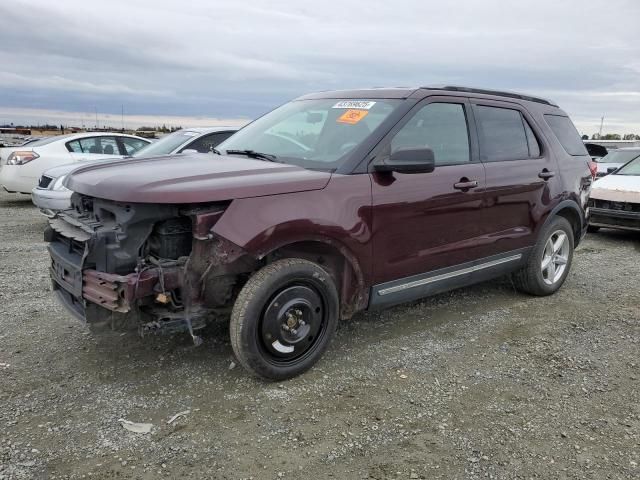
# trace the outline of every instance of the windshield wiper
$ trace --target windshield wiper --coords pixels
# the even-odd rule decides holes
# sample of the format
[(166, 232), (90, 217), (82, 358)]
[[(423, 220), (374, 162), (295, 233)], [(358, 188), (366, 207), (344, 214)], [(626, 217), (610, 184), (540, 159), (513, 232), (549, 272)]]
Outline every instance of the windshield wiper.
[(249, 157), (279, 163), (276, 156), (271, 154), (263, 153), (252, 150), (246, 149), (248, 150), (235, 150), (226, 150), (226, 154), (234, 154), (245, 155)]

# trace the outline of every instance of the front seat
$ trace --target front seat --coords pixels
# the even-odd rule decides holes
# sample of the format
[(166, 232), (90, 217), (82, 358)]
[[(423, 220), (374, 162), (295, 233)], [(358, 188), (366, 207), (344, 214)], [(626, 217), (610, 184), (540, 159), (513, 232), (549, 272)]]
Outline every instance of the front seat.
[(94, 145), (90, 147), (89, 153), (92, 154), (102, 154), (102, 152), (99, 146), (94, 144)]
[(109, 155), (113, 155), (114, 153), (114, 149), (112, 145), (106, 145), (104, 148), (104, 152), (102, 153)]

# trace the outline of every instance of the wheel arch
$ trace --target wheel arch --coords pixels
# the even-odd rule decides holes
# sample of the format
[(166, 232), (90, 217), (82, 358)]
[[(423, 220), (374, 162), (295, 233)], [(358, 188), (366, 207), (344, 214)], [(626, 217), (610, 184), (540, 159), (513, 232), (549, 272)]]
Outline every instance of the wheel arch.
[(575, 201), (566, 199), (562, 201), (555, 207), (551, 211), (548, 215), (540, 231), (543, 231), (544, 229), (554, 218), (559, 216), (564, 218), (569, 222), (572, 227), (574, 238), (574, 246), (578, 245), (582, 237), (583, 231), (585, 227), (585, 222), (584, 215), (580, 207)]
[(335, 239), (319, 236), (308, 238), (291, 240), (273, 247), (268, 252), (264, 253), (263, 257), (267, 264), (282, 258), (302, 258), (313, 262), (319, 265), (327, 271), (334, 281), (339, 294), (341, 319), (349, 318), (356, 312), (365, 308), (368, 303), (368, 290), (366, 286), (362, 268), (356, 256), (344, 245)]

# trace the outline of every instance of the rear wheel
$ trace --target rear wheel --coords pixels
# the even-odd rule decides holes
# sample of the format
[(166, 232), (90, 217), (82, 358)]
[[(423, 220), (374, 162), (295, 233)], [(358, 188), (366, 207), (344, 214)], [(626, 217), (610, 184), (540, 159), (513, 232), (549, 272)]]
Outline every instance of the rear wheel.
[(240, 363), (249, 371), (259, 377), (271, 380), (280, 380), (293, 377), (305, 371), (315, 364), (325, 351), (334, 335), (338, 323), (339, 309), (338, 295), (333, 281), (328, 273), (318, 265), (303, 259), (282, 259), (266, 266), (253, 275), (245, 285), (236, 299), (231, 317), (230, 330), (232, 347)]
[(542, 296), (553, 294), (562, 286), (569, 272), (572, 261), (574, 246), (573, 230), (569, 222), (564, 217), (555, 217), (545, 228), (541, 234), (537, 243), (530, 255), (525, 267), (513, 275), (514, 283), (519, 290), (533, 295)]

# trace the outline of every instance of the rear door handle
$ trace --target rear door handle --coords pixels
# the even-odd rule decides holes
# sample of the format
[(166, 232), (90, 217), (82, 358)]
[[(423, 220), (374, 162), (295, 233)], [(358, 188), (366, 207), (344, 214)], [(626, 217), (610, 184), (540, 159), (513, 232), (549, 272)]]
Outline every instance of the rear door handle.
[(545, 169), (539, 173), (538, 176), (540, 178), (544, 180), (547, 180), (555, 176), (555, 173), (547, 170), (548, 169)]
[(478, 181), (473, 180), (473, 181), (468, 180), (464, 179), (461, 179), (461, 181), (453, 185), (455, 189), (462, 190), (467, 190), (469, 189), (478, 187)]

